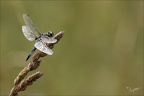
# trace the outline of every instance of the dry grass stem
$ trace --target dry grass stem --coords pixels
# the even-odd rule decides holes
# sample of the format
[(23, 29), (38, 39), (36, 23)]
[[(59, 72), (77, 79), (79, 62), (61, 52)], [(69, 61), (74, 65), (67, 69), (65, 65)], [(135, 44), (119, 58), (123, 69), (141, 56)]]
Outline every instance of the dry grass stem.
[(37, 72), (29, 76), (26, 80), (23, 80), (20, 82), (21, 83), (13, 87), (11, 91), (9, 96), (17, 96), (19, 91), (24, 91), (28, 86), (33, 84), (34, 80), (35, 81), (43, 75), (43, 73)]
[[(42, 61), (38, 59), (41, 57), (47, 56), (48, 55), (40, 51), (38, 51), (32, 58), (32, 63), (29, 63), (18, 75), (15, 79), (14, 82), (14, 86), (11, 90), (9, 96), (18, 96), (18, 92), (23, 91), (29, 86), (33, 84), (34, 80), (35, 81), (43, 75), (43, 73), (39, 72), (37, 72), (31, 75), (26, 79), (23, 78), (29, 73), (27, 72), (29, 72), (37, 69), (39, 66), (41, 62)], [(54, 45), (59, 42), (59, 40), (63, 37), (64, 33), (63, 31), (60, 32), (53, 37), (58, 40), (57, 41), (56, 43), (47, 44), (48, 47), (52, 49), (53, 47), (54, 49)]]
[(14, 81), (14, 84), (15, 86), (19, 84), (28, 73), (28, 72), (36, 69), (36, 67), (37, 69), (41, 61), (37, 61), (33, 63), (29, 63), (18, 75)]
[(43, 73), (37, 72), (31, 75), (25, 80), (24, 80), (19, 84), (18, 89), (20, 91), (24, 91), (28, 86), (32, 85), (34, 81), (35, 81), (43, 75)]

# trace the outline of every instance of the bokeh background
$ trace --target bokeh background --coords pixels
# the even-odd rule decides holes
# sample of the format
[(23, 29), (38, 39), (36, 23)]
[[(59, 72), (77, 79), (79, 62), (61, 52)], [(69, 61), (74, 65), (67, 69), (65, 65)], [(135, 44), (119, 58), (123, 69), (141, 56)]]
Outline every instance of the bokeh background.
[[(98, 95), (107, 95), (111, 96), (122, 95), (122, 96), (127, 95), (143, 95), (143, 10), (143, 1), (141, 0), (138, 1), (134, 0), (126, 1), (128, 0), (118, 1), (109, 0), (103, 1), (93, 1), (86, 0), (72, 1), (73, 0), (65, 1), (64, 0), (58, 1), (23, 1), (7, 1), (1, 0), (0, 28), (0, 40), (1, 38), (0, 47), (1, 51), (0, 60), (1, 69), (0, 80), (1, 91), (0, 94), (1, 96), (8, 95), (10, 91), (13, 86), (13, 82), (15, 78), (18, 74), (32, 59), (26, 62), (25, 60), (28, 54), (33, 47), (34, 43), (27, 40), (24, 36), (22, 32), (21, 27), (24, 23), (22, 16), (25, 13), (29, 14), (33, 21), (36, 26), (43, 32), (52, 31), (56, 33), (60, 31), (65, 31), (65, 35), (58, 44), (56, 44), (54, 50), (53, 48), (54, 54), (51, 56), (47, 56), (41, 59), (42, 61), (40, 67), (35, 71), (28, 74), (29, 75), (37, 71), (41, 71), (45, 74), (31, 86), (30, 86), (23, 92), (19, 92), (20, 96), (25, 96), (23, 95), (31, 96), (38, 95), (36, 96), (59, 95), (64, 96), (71, 95)], [(140, 88), (133, 93), (126, 89), (126, 87), (135, 88)]]

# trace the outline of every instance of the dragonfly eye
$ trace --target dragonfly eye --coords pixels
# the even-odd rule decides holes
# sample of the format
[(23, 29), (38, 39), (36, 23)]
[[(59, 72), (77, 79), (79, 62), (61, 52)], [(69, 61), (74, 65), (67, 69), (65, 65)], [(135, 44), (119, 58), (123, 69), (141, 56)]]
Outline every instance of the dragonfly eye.
[(49, 37), (51, 37), (55, 34), (53, 32), (49, 31), (48, 34)]

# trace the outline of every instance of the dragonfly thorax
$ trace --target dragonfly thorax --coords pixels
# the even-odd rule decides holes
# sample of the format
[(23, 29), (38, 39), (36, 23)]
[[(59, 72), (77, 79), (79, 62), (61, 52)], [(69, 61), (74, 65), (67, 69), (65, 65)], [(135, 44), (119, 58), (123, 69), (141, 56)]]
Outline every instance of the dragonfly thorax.
[(35, 40), (40, 39), (43, 34), (39, 35), (41, 36), (35, 38)]
[(47, 33), (49, 37), (51, 37), (55, 34), (51, 31), (50, 31)]

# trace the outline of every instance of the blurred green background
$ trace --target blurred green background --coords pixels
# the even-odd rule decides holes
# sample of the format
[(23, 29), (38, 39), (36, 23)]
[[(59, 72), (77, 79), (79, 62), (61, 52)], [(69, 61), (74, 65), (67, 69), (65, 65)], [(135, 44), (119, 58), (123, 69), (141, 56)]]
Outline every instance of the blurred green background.
[[(122, 95), (143, 95), (143, 10), (143, 1), (115, 1), (111, 0), (107, 1), (90, 1), (86, 0), (82, 1), (40, 1), (5, 1), (1, 1), (1, 9), (0, 20), (1, 24), (0, 29), (0, 40), (1, 38), (0, 47), (1, 51), (0, 60), (1, 67), (0, 82), (1, 90), (0, 95), (8, 95), (10, 91), (13, 86), (13, 82), (15, 78), (18, 74), (32, 59), (26, 62), (25, 60), (30, 50), (33, 48), (34, 42), (31, 42), (26, 39), (23, 34), (21, 28), (24, 23), (22, 16), (25, 13), (29, 14), (33, 21), (36, 26), (40, 29), (42, 33), (52, 30), (55, 34), (61, 31), (65, 31), (65, 35), (58, 44), (56, 44), (54, 50), (53, 48), (54, 54), (51, 56), (47, 56), (41, 59), (42, 61), (40, 67), (35, 71), (28, 74), (29, 75), (37, 71), (41, 71), (45, 74), (31, 86), (30, 86), (23, 92), (19, 92), (20, 96), (26, 95), (30, 96), (38, 95), (36, 96), (59, 95), (64, 96), (71, 95), (107, 95), (111, 96)], [(135, 88), (141, 88), (133, 93), (126, 89), (126, 87)]]

